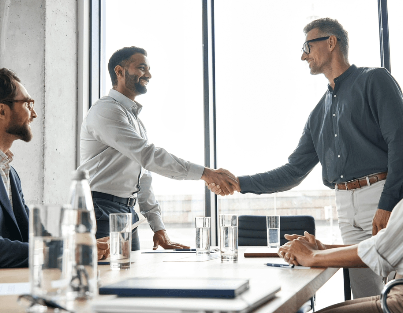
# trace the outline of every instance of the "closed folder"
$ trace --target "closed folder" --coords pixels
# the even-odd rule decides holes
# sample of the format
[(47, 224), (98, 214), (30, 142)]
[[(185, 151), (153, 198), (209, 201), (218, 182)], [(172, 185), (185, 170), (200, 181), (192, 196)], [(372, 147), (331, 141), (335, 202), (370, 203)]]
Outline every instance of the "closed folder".
[(99, 289), (99, 294), (114, 294), (125, 297), (185, 297), (208, 298), (234, 298), (249, 288), (249, 280), (237, 278), (163, 278), (145, 277), (143, 278), (129, 278), (116, 283), (104, 286)]
[(259, 257), (279, 257), (278, 253), (277, 255), (278, 249), (279, 248), (273, 248), (264, 247), (260, 248), (247, 248), (244, 253), (244, 257), (246, 258)]

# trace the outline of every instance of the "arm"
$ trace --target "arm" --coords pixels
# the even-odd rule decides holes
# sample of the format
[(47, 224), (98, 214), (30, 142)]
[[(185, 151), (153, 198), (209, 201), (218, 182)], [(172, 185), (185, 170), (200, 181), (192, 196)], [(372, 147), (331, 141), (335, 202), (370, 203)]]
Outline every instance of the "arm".
[(378, 206), (378, 210), (375, 215), (373, 222), (373, 236), (382, 229), (386, 227), (390, 214), (394, 207), (403, 197), (403, 149), (401, 149), (403, 142), (403, 97), (400, 87), (387, 70), (383, 69), (375, 69), (371, 76), (366, 91), (370, 107), (376, 120), (379, 125), (383, 138), (387, 144), (388, 154), (388, 174), (384, 188)]
[(29, 252), (28, 246), (28, 242), (14, 241), (4, 238), (0, 235), (0, 268), (15, 268), (28, 267), (28, 256)]
[(165, 226), (162, 220), (160, 204), (158, 202), (155, 198), (152, 187), (152, 176), (150, 172), (146, 170), (140, 180), (141, 189), (138, 196), (138, 201), (141, 213), (146, 217), (152, 230), (154, 231), (153, 241), (154, 243), (153, 250), (157, 249), (159, 245), (166, 249), (177, 249), (188, 248), (190, 247), (177, 243), (171, 241), (165, 229)]

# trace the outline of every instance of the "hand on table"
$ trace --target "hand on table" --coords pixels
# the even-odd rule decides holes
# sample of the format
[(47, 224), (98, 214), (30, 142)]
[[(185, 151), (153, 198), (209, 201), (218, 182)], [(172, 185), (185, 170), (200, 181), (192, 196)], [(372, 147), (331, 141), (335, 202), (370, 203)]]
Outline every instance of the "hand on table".
[(104, 238), (97, 239), (97, 243), (98, 259), (99, 260), (105, 259), (109, 257), (110, 252), (109, 237), (102, 237)]
[[(293, 236), (297, 236), (297, 238), (293, 240), (288, 242), (284, 245), (280, 247), (278, 252), (279, 256), (283, 258), (286, 262), (293, 265), (297, 265), (310, 266), (314, 255), (314, 251), (319, 250), (318, 241), (314, 238), (316, 237), (305, 231), (304, 236), (292, 235)], [(322, 249), (325, 246), (319, 242)]]
[(153, 250), (155, 250), (160, 246), (165, 249), (189, 249), (190, 247), (178, 243), (172, 242), (171, 241), (168, 236), (166, 231), (164, 230), (160, 230), (156, 232), (155, 231), (153, 238), (154, 245), (153, 246)]
[(384, 210), (378, 208), (373, 219), (372, 226), (372, 235), (375, 236), (381, 229), (386, 228), (388, 221), (392, 212)]
[(221, 168), (216, 170), (205, 168), (204, 172), (201, 178), (204, 180), (208, 189), (218, 195), (226, 195), (233, 194), (235, 190), (239, 192), (241, 191), (239, 183), (239, 179), (229, 171)]

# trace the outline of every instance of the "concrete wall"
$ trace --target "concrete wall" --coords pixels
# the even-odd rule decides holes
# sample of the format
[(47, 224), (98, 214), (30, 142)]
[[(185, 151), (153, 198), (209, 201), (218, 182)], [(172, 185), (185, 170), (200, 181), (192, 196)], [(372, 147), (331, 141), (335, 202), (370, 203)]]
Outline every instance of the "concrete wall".
[(76, 168), (76, 135), (77, 93), (77, 0), (0, 0), (0, 68), (5, 67), (15, 71), (30, 94), (35, 101), (35, 109), (38, 115), (37, 119), (32, 123), (33, 140), (28, 143), (16, 140), (11, 149), (14, 154), (12, 165), (20, 175), (26, 203), (65, 203), (68, 199), (68, 191), (70, 183), (71, 172)]

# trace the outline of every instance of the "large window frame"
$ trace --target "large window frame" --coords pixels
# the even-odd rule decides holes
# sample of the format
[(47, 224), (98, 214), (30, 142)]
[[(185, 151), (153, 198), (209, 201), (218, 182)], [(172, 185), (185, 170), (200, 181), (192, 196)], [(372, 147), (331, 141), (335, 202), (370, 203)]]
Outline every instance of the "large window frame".
[[(202, 32), (203, 68), (204, 142), (204, 166), (213, 168), (217, 168), (216, 104), (215, 59), (215, 34), (214, 23), (215, 19), (214, 10), (214, 6), (215, 0), (201, 0), (202, 12)], [(89, 47), (79, 52), (82, 60), (80, 63), (84, 73), (89, 73), (85, 76), (81, 77), (82, 83), (80, 85), (82, 89), (79, 93), (82, 98), (79, 103), (82, 112), (87, 110), (92, 103), (99, 99), (102, 91), (101, 78), (105, 71), (102, 67), (105, 56), (103, 45), (105, 23), (103, 23), (105, 16), (105, 0), (89, 0), (89, 8), (83, 8), (83, 22), (87, 16), (89, 20), (89, 26), (84, 22), (81, 23), (80, 29), (88, 29), (89, 33)], [(388, 19), (387, 0), (378, 0), (378, 10), (379, 32), (380, 52), (381, 66), (391, 71), (389, 40), (389, 30)], [(212, 220), (212, 227), (211, 240), (213, 244), (218, 245), (217, 224), (218, 205), (217, 196), (213, 194), (205, 187), (205, 206), (204, 210), (205, 216), (210, 216)], [(81, 123), (83, 117), (80, 114), (78, 123)], [(77, 151), (79, 151), (79, 140), (77, 143)], [(82, 42), (81, 47), (85, 46)], [(89, 16), (86, 15), (89, 10)], [(86, 39), (82, 38), (84, 43)]]

